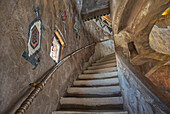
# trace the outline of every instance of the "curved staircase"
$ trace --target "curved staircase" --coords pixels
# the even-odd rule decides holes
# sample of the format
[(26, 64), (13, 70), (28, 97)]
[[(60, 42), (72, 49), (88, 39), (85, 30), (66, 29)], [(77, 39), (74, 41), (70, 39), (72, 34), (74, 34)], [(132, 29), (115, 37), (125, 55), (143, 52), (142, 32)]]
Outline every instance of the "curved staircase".
[(74, 81), (72, 87), (68, 88), (67, 91), (67, 95), (61, 98), (60, 101), (61, 106), (59, 110), (51, 113), (54, 114), (128, 114), (128, 112), (123, 110), (123, 99), (121, 95), (121, 92), (119, 84), (119, 80), (117, 74), (116, 60), (114, 54), (111, 54), (97, 61), (87, 68), (88, 69), (82, 72), (84, 73), (79, 75), (76, 81)]

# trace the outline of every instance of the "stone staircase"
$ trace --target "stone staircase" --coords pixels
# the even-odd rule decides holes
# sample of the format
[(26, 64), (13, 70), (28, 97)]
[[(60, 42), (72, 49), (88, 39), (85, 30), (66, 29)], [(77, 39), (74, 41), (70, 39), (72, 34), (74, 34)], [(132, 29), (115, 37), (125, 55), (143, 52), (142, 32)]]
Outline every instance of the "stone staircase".
[(111, 54), (99, 60), (94, 63), (83, 72), (84, 73), (79, 75), (77, 80), (73, 82), (73, 86), (67, 89), (67, 95), (61, 98), (60, 102), (61, 106), (59, 110), (59, 111), (52, 112), (52, 114), (128, 114), (128, 112), (123, 110), (123, 98), (122, 98), (119, 84), (119, 80), (117, 74), (116, 60), (114, 54)]

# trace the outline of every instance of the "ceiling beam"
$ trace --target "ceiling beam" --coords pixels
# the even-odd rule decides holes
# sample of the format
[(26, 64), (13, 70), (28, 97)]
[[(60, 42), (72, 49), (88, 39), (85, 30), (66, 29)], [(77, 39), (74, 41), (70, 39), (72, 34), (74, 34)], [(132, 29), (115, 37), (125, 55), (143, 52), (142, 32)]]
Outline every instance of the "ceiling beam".
[(102, 16), (110, 14), (110, 8), (104, 8), (106, 9), (101, 9), (87, 14), (81, 14), (83, 20), (85, 21), (90, 20), (96, 18), (100, 16)]

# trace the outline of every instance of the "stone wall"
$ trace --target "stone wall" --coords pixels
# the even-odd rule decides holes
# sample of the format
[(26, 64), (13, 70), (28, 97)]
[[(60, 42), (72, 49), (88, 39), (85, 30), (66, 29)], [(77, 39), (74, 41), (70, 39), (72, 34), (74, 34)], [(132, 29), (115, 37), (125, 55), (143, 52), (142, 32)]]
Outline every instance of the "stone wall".
[[(0, 106), (0, 114), (13, 114), (19, 106), (23, 101), (29, 94), (33, 89), (29, 84), (38, 82), (42, 77), (43, 74), (56, 64), (54, 62), (50, 56), (50, 51), (54, 34), (56, 24), (63, 34), (65, 38), (67, 44), (65, 48), (63, 49), (62, 58), (73, 52), (78, 49), (92, 43), (102, 36), (102, 34), (91, 35), (90, 31), (94, 31), (95, 34), (97, 29), (91, 29), (91, 25), (94, 23), (88, 23), (88, 26), (85, 26), (80, 17), (78, 21), (82, 25), (78, 25), (79, 31), (77, 38), (75, 33), (77, 32), (74, 28), (76, 21), (75, 17), (79, 15), (73, 0), (10, 0), (1, 0), (0, 3), (0, 42)], [(89, 57), (94, 53), (94, 47), (86, 49), (79, 53), (75, 55), (70, 59), (65, 62), (54, 74), (51, 80), (47, 84), (45, 88), (37, 97), (26, 113), (29, 114), (48, 114), (58, 108), (58, 104), (60, 97), (64, 95), (65, 90), (71, 83), (75, 78), (81, 71), (84, 62), (88, 61)], [(42, 32), (41, 50), (38, 54), (40, 61), (36, 69), (32, 70), (34, 66), (27, 61), (22, 57), (23, 52), (27, 49), (28, 32), (28, 28), (30, 23), (35, 19), (36, 15), (34, 11), (34, 6), (39, 6), (40, 9), (39, 13), (45, 29)], [(66, 36), (64, 33), (64, 27), (63, 23), (61, 19), (60, 10), (63, 12), (66, 11), (67, 18), (65, 23), (66, 29)]]
[[(169, 101), (169, 97), (165, 97), (164, 95), (166, 94), (161, 94), (161, 93), (158, 88), (154, 87), (153, 86), (152, 82), (147, 80), (143, 75), (143, 77), (138, 73), (137, 72), (130, 63), (125, 59), (128, 59), (119, 54), (116, 54), (118, 70), (118, 74), (120, 81), (121, 88), (124, 101), (124, 109), (129, 111), (129, 114), (166, 114), (170, 113), (170, 108), (169, 108), (156, 96), (160, 96), (164, 97), (164, 101), (168, 101), (165, 103), (168, 103)], [(151, 91), (156, 91), (157, 94), (156, 95)], [(143, 83), (144, 82), (146, 83)], [(154, 88), (156, 89), (153, 89)]]

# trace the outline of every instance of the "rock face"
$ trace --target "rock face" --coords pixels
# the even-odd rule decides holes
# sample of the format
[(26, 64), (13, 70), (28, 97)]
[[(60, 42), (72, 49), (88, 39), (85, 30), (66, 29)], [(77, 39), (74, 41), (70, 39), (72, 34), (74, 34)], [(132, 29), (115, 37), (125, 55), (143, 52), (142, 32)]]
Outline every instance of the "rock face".
[[(169, 38), (169, 28), (162, 28), (158, 29), (158, 28), (154, 26), (155, 24), (161, 27), (163, 27), (169, 25), (169, 17), (168, 13), (167, 16), (162, 16), (162, 13), (168, 8), (170, 4), (170, 0), (112, 0), (110, 1), (111, 7), (110, 5), (112, 22), (112, 27), (114, 35), (115, 45), (116, 50), (121, 47), (124, 54), (129, 60), (136, 68), (136, 70), (138, 69), (143, 76), (147, 76), (156, 86), (160, 86), (165, 91), (169, 90), (169, 77), (169, 73), (167, 69), (167, 68), (163, 70), (162, 69), (164, 65), (170, 61), (170, 57), (169, 50), (170, 52), (169, 43), (170, 39)], [(161, 83), (166, 83), (166, 86), (165, 84), (161, 85), (159, 84)], [(163, 72), (165, 73), (161, 74), (162, 70)], [(165, 66), (169, 68), (168, 64), (167, 66)], [(157, 75), (154, 75), (154, 71), (155, 73)], [(161, 78), (163, 79), (157, 79), (159, 78), (157, 77)], [(150, 34), (150, 39), (149, 37)]]
[[(32, 83), (37, 82), (41, 79), (43, 74), (51, 68), (55, 64), (50, 56), (50, 52), (55, 30), (56, 30), (55, 26), (57, 25), (60, 30), (63, 34), (65, 38), (67, 44), (62, 53), (62, 58), (66, 56), (74, 51), (91, 43), (96, 41), (98, 39), (96, 38), (105, 37), (101, 34), (97, 34), (93, 37), (89, 32), (89, 30), (96, 32), (98, 30), (90, 28), (93, 23), (88, 23), (89, 25), (85, 27), (83, 23), (79, 17), (80, 24), (79, 37), (76, 38), (76, 31), (74, 31), (73, 27), (75, 23), (75, 15), (80, 16), (73, 1), (63, 0), (36, 0), (32, 1), (28, 0), (1, 0), (0, 3), (0, 42), (0, 106), (0, 114), (13, 114), (19, 106), (24, 99), (26, 98), (33, 88), (28, 84)], [(26, 113), (29, 114), (49, 114), (52, 110), (56, 110), (60, 98), (64, 93), (65, 89), (80, 72), (82, 68), (83, 63), (87, 61), (94, 51), (94, 47), (90, 47), (77, 54), (67, 61), (54, 73), (53, 78), (49, 82), (43, 91), (39, 95), (33, 103)], [(40, 9), (39, 13), (43, 23), (45, 30), (42, 31), (41, 51), (36, 55), (40, 57), (40, 61), (36, 69), (32, 71), (33, 65), (31, 64), (22, 57), (23, 52), (26, 50), (28, 37), (28, 27), (31, 22), (35, 19), (36, 15), (34, 11), (34, 6), (39, 6)], [(60, 10), (63, 12), (66, 11), (67, 18), (65, 22), (65, 27), (61, 19)], [(66, 28), (66, 36), (64, 30)]]
[[(156, 1), (152, 0), (148, 0), (147, 2), (144, 0), (137, 1), (131, 0), (125, 0), (117, 1), (119, 0), (114, 1), (112, 0), (111, 5), (111, 10), (112, 26), (114, 34), (115, 43), (118, 48), (118, 46), (123, 47), (125, 55), (129, 56), (129, 50), (128, 43), (134, 43), (135, 51), (137, 52), (135, 57), (131, 58), (131, 60), (132, 64), (137, 65), (141, 65), (147, 62), (151, 59), (162, 61), (166, 62), (170, 60), (170, 59), (169, 55), (160, 53), (152, 49), (150, 45), (149, 44), (149, 35), (151, 31), (153, 26), (161, 16), (162, 12), (169, 6), (170, 2), (169, 0), (160, 0)], [(157, 9), (154, 8), (157, 7)]]

